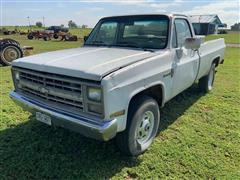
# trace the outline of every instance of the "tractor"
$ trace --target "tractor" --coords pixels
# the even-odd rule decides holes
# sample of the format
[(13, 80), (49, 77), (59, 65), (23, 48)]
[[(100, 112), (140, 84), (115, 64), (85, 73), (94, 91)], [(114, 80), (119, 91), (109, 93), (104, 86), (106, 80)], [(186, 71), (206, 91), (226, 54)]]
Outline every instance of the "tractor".
[(20, 43), (12, 39), (0, 39), (0, 64), (3, 64), (1, 65), (6, 66), (11, 65), (13, 60), (23, 57), (24, 55), (26, 56), (32, 54), (30, 53), (33, 49), (33, 47), (27, 46), (23, 46), (25, 47), (21, 48)]

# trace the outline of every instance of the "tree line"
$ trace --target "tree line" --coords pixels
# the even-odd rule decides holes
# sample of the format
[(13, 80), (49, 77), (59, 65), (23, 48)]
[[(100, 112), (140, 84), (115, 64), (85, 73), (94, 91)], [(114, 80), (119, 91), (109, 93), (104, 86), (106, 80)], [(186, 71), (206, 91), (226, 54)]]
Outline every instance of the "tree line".
[[(68, 27), (71, 28), (75, 28), (79, 27), (83, 28), (87, 28), (88, 26), (84, 24), (79, 26), (74, 22), (74, 21), (70, 20), (68, 22)], [(43, 27), (43, 23), (40, 21), (38, 21), (38, 23), (37, 21), (35, 25), (40, 28)], [(64, 27), (63, 23), (62, 25), (59, 25), (63, 27)]]

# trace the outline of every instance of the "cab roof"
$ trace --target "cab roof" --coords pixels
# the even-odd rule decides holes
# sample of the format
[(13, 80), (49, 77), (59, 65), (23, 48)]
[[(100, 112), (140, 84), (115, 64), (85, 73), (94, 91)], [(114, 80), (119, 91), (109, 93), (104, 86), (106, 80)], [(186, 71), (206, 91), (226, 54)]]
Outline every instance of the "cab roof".
[(149, 13), (151, 14), (131, 14), (121, 15), (111, 16), (107, 16), (100, 19), (115, 18), (127, 17), (136, 16), (164, 16), (171, 17), (178, 16), (189, 17), (183, 14), (178, 14), (168, 13), (156, 14), (152, 13), (154, 14)]

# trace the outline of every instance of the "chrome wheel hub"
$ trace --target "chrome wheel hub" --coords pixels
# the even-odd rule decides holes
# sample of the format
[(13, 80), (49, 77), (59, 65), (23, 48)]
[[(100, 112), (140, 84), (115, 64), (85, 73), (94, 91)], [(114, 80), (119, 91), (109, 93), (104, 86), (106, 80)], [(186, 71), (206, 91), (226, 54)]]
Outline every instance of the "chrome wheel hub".
[(18, 51), (17, 53), (16, 49), (10, 47), (8, 48), (4, 51), (4, 56), (5, 60), (10, 62), (18, 58)]
[(215, 72), (214, 68), (211, 68), (208, 81), (208, 85), (209, 89), (212, 89), (212, 87), (214, 76), (214, 70)]
[(147, 142), (151, 136), (153, 130), (154, 124), (154, 116), (153, 112), (149, 111), (146, 111), (143, 115), (139, 123), (138, 124), (136, 131), (136, 138), (138, 142), (138, 143), (142, 144)]

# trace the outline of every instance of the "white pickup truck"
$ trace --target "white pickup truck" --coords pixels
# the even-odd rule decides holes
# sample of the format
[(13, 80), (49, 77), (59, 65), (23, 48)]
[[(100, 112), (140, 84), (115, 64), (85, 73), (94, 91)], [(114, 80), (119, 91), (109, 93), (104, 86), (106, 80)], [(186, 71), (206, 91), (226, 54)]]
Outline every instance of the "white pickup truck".
[(137, 155), (144, 152), (151, 144), (158, 130), (160, 119), (160, 109), (169, 100), (191, 86), (194, 82), (198, 82), (201, 89), (207, 92), (211, 90), (214, 82), (215, 69), (219, 64), (223, 63), (225, 44), (223, 39), (203, 42), (203, 38), (196, 37), (191, 23), (186, 15), (171, 14), (167, 15), (156, 14), (154, 15), (140, 15), (105, 17), (100, 20), (85, 41), (83, 47), (40, 54), (19, 59), (13, 62), (12, 71), (15, 90), (10, 93), (10, 97), (20, 106), (36, 115), (36, 119), (50, 125), (67, 128), (79, 132), (85, 136), (106, 141), (116, 137), (116, 141), (121, 151), (129, 155)]

